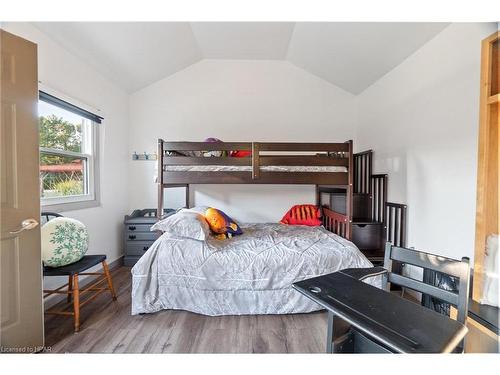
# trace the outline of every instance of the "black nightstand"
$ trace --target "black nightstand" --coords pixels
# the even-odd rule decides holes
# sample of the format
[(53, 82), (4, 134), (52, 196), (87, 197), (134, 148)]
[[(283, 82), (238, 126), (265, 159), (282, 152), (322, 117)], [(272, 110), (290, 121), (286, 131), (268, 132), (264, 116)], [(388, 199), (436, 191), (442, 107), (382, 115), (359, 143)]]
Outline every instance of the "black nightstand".
[[(150, 229), (158, 220), (156, 216), (156, 209), (139, 209), (133, 211), (131, 215), (126, 215), (124, 221), (124, 243), (125, 247), (124, 252), (124, 266), (133, 266), (148, 249), (159, 236), (159, 232), (151, 232)], [(164, 217), (168, 216), (176, 212), (172, 209), (164, 209)]]

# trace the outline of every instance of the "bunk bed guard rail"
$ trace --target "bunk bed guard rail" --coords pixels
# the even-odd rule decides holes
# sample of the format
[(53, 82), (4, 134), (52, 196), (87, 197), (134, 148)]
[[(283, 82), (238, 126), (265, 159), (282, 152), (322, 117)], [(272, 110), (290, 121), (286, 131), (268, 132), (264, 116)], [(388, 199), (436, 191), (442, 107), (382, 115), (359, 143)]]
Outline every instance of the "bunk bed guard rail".
[[(186, 204), (188, 205), (189, 194), (188, 189), (190, 184), (303, 184), (346, 188), (348, 201), (347, 213), (343, 215), (328, 211), (326, 224), (331, 231), (348, 238), (350, 237), (350, 223), (352, 215), (353, 161), (353, 141), (338, 143), (305, 143), (271, 142), (171, 142), (158, 139), (158, 205), (160, 212), (163, 207), (163, 188), (182, 186), (186, 187)], [(247, 151), (244, 157), (231, 157), (233, 151)]]
[[(158, 150), (159, 176), (158, 183), (163, 184), (193, 184), (214, 183), (229, 184), (233, 183), (294, 184), (347, 185), (352, 184), (349, 171), (352, 164), (352, 141), (341, 143), (282, 143), (260, 142), (166, 142), (160, 139), (158, 143)], [(178, 168), (202, 166), (236, 167), (230, 171), (223, 168), (201, 171), (196, 168)], [(228, 155), (232, 151), (246, 151), (251, 152), (250, 156), (244, 157), (233, 157)], [(304, 170), (285, 171), (286, 167), (304, 167)], [(212, 152), (218, 152), (223, 155), (217, 157), (205, 157)], [(327, 174), (324, 167), (338, 167)]]

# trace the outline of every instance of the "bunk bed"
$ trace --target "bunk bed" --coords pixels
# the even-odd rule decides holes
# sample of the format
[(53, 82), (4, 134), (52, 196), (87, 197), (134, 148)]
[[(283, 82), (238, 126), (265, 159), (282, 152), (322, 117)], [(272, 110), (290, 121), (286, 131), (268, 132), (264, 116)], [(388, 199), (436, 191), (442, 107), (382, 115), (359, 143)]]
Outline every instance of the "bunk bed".
[[(190, 198), (189, 189), (191, 184), (304, 184), (316, 186), (316, 205), (322, 205), (321, 193), (331, 191), (328, 189), (342, 189), (345, 193), (345, 212), (341, 213), (331, 210), (328, 205), (322, 207), (323, 224), (326, 229), (347, 239), (351, 239), (352, 199), (354, 173), (353, 162), (353, 141), (339, 143), (287, 143), (265, 142), (168, 142), (158, 139), (158, 174), (157, 178), (158, 192), (158, 215), (163, 212), (165, 188), (186, 187), (186, 207), (190, 207)], [(247, 152), (249, 156), (243, 157), (226, 156), (235, 151)], [(220, 156), (185, 156), (205, 154), (211, 152), (218, 152)]]
[[(191, 207), (189, 189), (191, 184), (307, 184), (316, 186), (316, 204), (322, 208), (322, 226), (316, 227), (282, 225), (277, 223), (241, 224), (243, 234), (224, 241), (213, 239), (205, 241), (173, 237), (165, 232), (139, 260), (132, 270), (132, 314), (151, 313), (166, 309), (179, 309), (209, 315), (274, 314), (303, 313), (320, 310), (320, 306), (293, 290), (290, 285), (296, 281), (337, 271), (341, 269), (372, 267), (371, 263), (351, 241), (352, 204), (354, 171), (352, 141), (340, 143), (215, 142), (167, 142), (160, 139), (158, 143), (158, 206), (157, 216), (161, 217), (164, 206), (165, 190), (172, 187), (186, 187), (186, 207)], [(328, 195), (331, 190), (344, 192), (345, 203), (343, 212), (333, 211)], [(380, 279), (370, 279), (370, 284), (379, 285)], [(237, 152), (241, 157), (234, 157)]]

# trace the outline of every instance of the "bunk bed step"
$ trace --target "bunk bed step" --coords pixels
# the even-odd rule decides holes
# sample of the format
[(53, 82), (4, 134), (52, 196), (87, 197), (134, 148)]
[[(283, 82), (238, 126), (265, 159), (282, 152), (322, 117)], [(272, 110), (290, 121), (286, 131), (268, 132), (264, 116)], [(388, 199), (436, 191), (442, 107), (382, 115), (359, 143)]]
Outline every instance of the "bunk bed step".
[(378, 250), (382, 250), (382, 254), (383, 256), (384, 242), (385, 236), (384, 232), (385, 228), (384, 224), (380, 222), (352, 222), (352, 241), (360, 250), (371, 251)]
[(342, 194), (346, 195), (346, 189), (350, 186), (348, 185), (318, 185), (318, 191), (321, 193), (326, 193), (330, 194), (335, 193)]

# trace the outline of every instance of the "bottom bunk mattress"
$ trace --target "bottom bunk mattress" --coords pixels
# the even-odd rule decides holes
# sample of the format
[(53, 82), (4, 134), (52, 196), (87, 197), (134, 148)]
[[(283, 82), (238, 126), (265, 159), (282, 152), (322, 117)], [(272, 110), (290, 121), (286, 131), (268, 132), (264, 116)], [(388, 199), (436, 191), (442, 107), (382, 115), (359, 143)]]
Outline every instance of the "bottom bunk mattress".
[[(163, 234), (140, 259), (132, 269), (132, 314), (151, 313), (164, 309), (185, 310), (210, 316), (225, 315), (306, 313), (322, 309), (319, 305), (292, 289), (291, 284), (304, 279), (334, 272), (345, 268), (368, 267), (373, 266), (353, 243), (328, 231), (322, 227), (292, 226), (277, 224), (247, 224), (241, 226), (244, 234), (225, 240), (210, 239), (206, 242)], [(375, 284), (380, 283), (379, 278), (366, 281)]]

